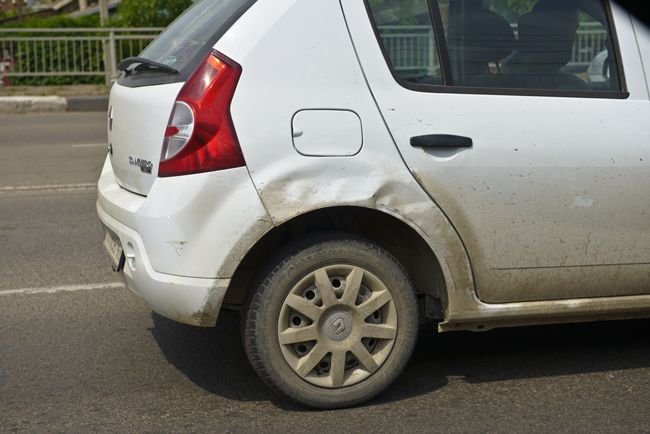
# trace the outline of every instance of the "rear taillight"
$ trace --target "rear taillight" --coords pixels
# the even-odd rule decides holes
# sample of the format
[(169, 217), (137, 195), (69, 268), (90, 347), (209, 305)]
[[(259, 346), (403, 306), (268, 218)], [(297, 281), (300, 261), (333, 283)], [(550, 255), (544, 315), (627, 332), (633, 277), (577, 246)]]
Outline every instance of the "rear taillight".
[(213, 51), (182, 88), (176, 101), (166, 130), (159, 170), (159, 177), (166, 177), (220, 170), (244, 166), (245, 162), (237, 138), (230, 113), (230, 106), (242, 68), (235, 62), (220, 53)]

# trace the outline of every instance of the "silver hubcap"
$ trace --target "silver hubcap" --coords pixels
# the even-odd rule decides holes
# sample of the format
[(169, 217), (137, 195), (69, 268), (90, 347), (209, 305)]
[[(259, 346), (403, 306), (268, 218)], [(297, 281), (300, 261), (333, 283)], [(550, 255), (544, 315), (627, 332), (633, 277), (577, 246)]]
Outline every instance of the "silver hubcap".
[(278, 336), (283, 355), (291, 368), (306, 381), (322, 387), (335, 388), (347, 386), (360, 382), (379, 369), (387, 359), (393, 347), (397, 332), (397, 315), (393, 299), (387, 287), (373, 274), (358, 267), (347, 265), (334, 265), (318, 269), (301, 280), (290, 292), (284, 301), (278, 321)]

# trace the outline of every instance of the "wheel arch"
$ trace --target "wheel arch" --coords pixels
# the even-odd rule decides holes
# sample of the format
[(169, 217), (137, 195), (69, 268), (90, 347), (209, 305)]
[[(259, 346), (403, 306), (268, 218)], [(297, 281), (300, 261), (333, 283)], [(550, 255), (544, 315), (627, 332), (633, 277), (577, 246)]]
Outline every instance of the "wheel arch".
[(296, 239), (318, 232), (335, 231), (362, 237), (377, 244), (391, 253), (406, 270), (413, 281), (416, 292), (421, 301), (422, 315), (428, 318), (443, 319), (443, 309), (447, 302), (447, 284), (441, 262), (418, 227), (393, 210), (382, 210), (357, 206), (336, 206), (317, 209), (301, 214), (273, 228), (260, 238), (246, 254), (237, 267), (234, 273), (223, 304), (228, 307), (235, 307), (243, 305), (248, 292), (274, 252)]

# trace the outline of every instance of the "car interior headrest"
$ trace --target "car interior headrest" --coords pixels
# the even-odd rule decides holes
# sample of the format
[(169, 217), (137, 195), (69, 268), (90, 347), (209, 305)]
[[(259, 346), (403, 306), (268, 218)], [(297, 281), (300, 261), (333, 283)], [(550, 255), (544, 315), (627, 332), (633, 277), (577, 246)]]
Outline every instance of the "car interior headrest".
[(513, 29), (506, 19), (497, 13), (489, 10), (481, 9), (470, 14), (463, 20), (462, 29), (456, 37), (450, 34), (449, 48), (452, 59), (466, 63), (477, 63), (486, 64), (490, 62), (497, 62), (509, 56), (514, 50), (516, 46), (516, 41)]
[[(520, 17), (518, 24), (518, 40), (515, 58), (509, 61), (510, 67), (520, 63), (530, 73), (548, 72), (557, 72), (571, 60), (579, 22), (578, 21), (577, 9), (570, 7), (537, 7), (531, 12)], [(544, 5), (541, 1), (538, 5)]]

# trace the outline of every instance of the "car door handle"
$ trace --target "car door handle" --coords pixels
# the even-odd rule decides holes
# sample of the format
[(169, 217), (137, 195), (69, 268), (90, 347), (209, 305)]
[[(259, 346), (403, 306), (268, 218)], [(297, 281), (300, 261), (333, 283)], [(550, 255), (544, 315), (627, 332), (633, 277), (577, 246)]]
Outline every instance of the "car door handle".
[(412, 137), (410, 141), (411, 147), (444, 148), (469, 148), (473, 147), (473, 141), (471, 138), (457, 135), (434, 134), (432, 135), (425, 135)]

